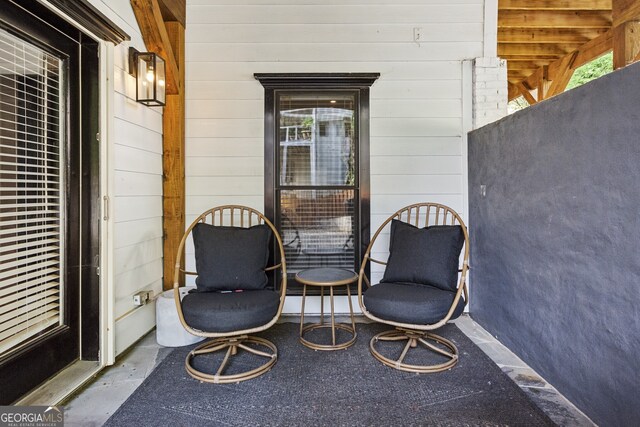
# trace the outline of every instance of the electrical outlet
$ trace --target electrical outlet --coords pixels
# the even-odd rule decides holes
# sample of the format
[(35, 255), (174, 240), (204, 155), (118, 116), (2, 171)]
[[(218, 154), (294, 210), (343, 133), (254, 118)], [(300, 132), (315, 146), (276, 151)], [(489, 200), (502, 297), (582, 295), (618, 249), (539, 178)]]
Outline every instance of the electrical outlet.
[(141, 306), (146, 304), (150, 301), (153, 294), (153, 291), (141, 291), (133, 295), (133, 300), (134, 306)]

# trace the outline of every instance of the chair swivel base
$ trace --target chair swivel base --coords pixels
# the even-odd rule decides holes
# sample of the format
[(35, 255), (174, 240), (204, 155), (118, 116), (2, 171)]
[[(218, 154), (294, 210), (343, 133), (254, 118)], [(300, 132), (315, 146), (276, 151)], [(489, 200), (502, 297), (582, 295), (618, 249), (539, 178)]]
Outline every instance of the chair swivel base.
[[(245, 336), (218, 338), (205, 342), (190, 352), (186, 357), (185, 366), (189, 375), (198, 380), (217, 384), (236, 383), (255, 378), (267, 372), (277, 362), (277, 348), (273, 343), (265, 339), (253, 336)], [(255, 369), (235, 374), (226, 375), (222, 374), (230, 359), (237, 355), (238, 351), (246, 351), (255, 355), (266, 358), (267, 361)], [(200, 371), (194, 368), (192, 364), (193, 359), (198, 355), (214, 353), (226, 349), (226, 353), (224, 358), (214, 375)], [(267, 348), (267, 351), (261, 351), (246, 345), (246, 343), (252, 343)]]
[[(398, 329), (385, 331), (378, 334), (373, 337), (370, 342), (370, 351), (375, 358), (387, 366), (404, 371), (418, 373), (431, 373), (440, 372), (451, 368), (457, 364), (458, 360), (458, 352), (456, 346), (450, 341), (438, 335), (429, 332), (412, 330), (397, 328)], [(449, 359), (443, 363), (431, 365), (415, 365), (404, 363), (404, 360), (410, 349), (415, 351), (420, 347)], [(395, 360), (389, 359), (376, 350), (375, 345), (379, 341), (407, 341), (399, 358)], [(437, 346), (428, 341), (436, 342), (441, 346)]]

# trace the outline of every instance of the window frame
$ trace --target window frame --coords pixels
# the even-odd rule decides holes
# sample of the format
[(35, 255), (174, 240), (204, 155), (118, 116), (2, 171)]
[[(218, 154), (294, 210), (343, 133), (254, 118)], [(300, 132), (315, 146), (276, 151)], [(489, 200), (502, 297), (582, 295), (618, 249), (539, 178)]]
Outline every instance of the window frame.
[[(370, 87), (379, 77), (380, 73), (255, 73), (254, 78), (264, 86), (264, 212), (266, 217), (272, 222), (276, 220), (277, 211), (277, 196), (280, 186), (278, 172), (279, 156), (277, 152), (279, 147), (277, 104), (279, 93), (285, 93), (330, 91), (339, 92), (352, 91), (356, 99), (357, 124), (356, 173), (355, 193), (358, 198), (357, 206), (353, 207), (359, 229), (356, 233), (354, 247), (356, 264), (361, 263), (363, 255), (369, 243), (370, 235)], [(292, 288), (288, 288), (287, 293), (292, 295)]]

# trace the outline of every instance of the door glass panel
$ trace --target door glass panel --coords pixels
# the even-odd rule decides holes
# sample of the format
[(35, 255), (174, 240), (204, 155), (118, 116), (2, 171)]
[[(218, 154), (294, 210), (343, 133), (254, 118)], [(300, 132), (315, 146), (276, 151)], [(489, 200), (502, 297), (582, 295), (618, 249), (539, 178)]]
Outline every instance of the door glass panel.
[(356, 181), (357, 169), (356, 98), (353, 92), (298, 92), (278, 94), (279, 131), (277, 189), (279, 208), (279, 225), (285, 246), (288, 271), (293, 274), (303, 269), (315, 267), (336, 267), (353, 269), (356, 261), (355, 242), (357, 223), (358, 190)]
[(354, 269), (354, 252), (355, 220), (354, 203), (356, 190), (306, 190), (282, 190), (280, 199), (281, 209), (280, 228), (282, 235), (288, 272), (295, 273), (306, 268), (319, 267), (336, 267)]
[(62, 69), (60, 60), (35, 46), (0, 29), (0, 357), (62, 324), (62, 264), (63, 206), (60, 189), (64, 188), (63, 165), (61, 113), (64, 109), (64, 99), (61, 95)]
[(280, 126), (279, 130), (280, 142), (279, 148), (280, 168), (279, 181), (281, 186), (299, 186), (354, 185), (355, 169), (355, 146), (354, 129), (355, 125), (354, 96), (345, 94), (297, 94), (279, 96)]

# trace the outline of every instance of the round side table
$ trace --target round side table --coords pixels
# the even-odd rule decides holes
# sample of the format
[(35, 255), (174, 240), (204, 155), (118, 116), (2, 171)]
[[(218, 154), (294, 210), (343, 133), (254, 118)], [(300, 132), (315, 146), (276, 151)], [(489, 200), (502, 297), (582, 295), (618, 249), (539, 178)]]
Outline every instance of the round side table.
[[(352, 345), (355, 341), (357, 336), (349, 285), (358, 279), (358, 275), (350, 270), (338, 268), (310, 268), (312, 269), (302, 270), (296, 274), (296, 280), (303, 285), (303, 290), (300, 327), (300, 342), (304, 345), (315, 350), (323, 350), (327, 351), (345, 349)], [(321, 299), (321, 311), (320, 322), (304, 326), (304, 322), (306, 291), (307, 286), (313, 286), (320, 287)], [(337, 286), (346, 286), (350, 313), (351, 325), (345, 324), (336, 324), (334, 313), (334, 295), (333, 288)], [(304, 338), (304, 333), (321, 328), (331, 328), (332, 344), (320, 344), (312, 342)], [(324, 318), (324, 288), (329, 287), (331, 312), (329, 324), (325, 323)], [(353, 336), (347, 341), (340, 343), (336, 342), (336, 329), (340, 329), (345, 331)]]

